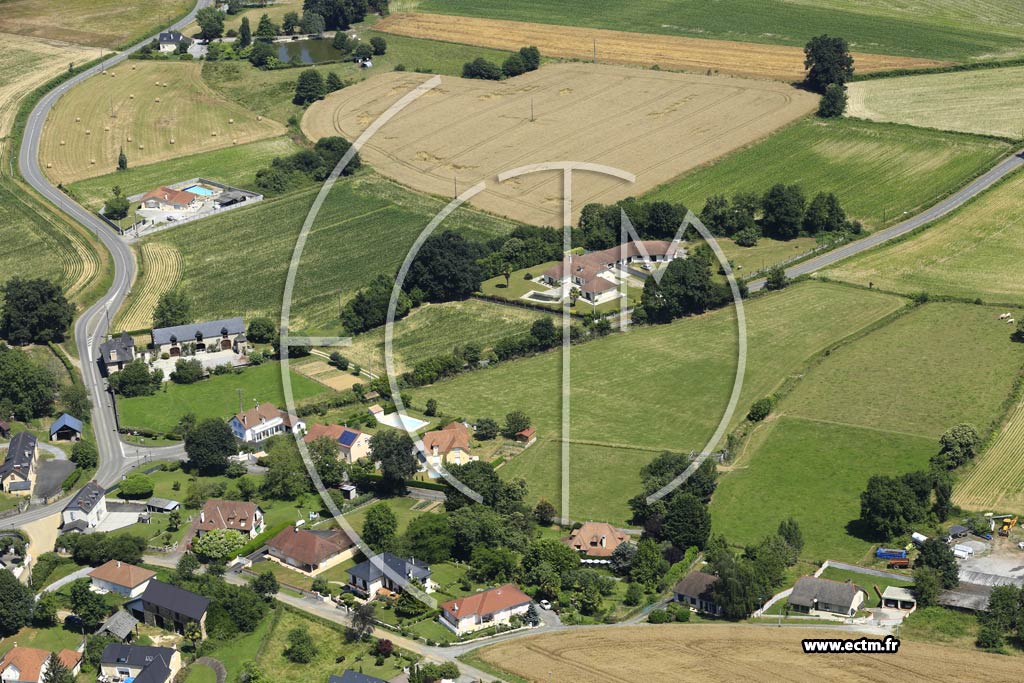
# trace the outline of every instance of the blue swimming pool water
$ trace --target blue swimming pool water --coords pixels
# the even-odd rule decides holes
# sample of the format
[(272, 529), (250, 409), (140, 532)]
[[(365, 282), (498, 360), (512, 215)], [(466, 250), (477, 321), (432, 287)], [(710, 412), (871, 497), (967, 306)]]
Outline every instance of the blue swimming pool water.
[(215, 193), (208, 188), (200, 185), (195, 185), (185, 188), (185, 191), (201, 196), (211, 196)]

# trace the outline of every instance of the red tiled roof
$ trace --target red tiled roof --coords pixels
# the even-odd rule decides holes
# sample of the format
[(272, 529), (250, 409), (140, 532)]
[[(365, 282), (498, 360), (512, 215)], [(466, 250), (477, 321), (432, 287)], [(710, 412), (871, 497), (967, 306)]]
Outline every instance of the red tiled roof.
[(18, 646), (11, 649), (0, 661), (0, 676), (12, 665), (19, 670), (19, 678), (11, 680), (30, 681), (38, 681), (42, 667), (50, 655), (48, 651), (36, 648)]
[(88, 575), (94, 578), (127, 588), (132, 589), (153, 578), (156, 574), (152, 571), (116, 560), (111, 560), (91, 571)]
[(278, 534), (267, 543), (268, 547), (275, 549), (286, 557), (294, 559), (301, 563), (309, 565), (318, 565), (330, 558), (350, 548), (354, 545), (350, 538), (341, 529), (329, 534), (321, 534), (297, 527), (289, 527)]
[(536, 432), (536, 428), (532, 427), (529, 427), (516, 433), (516, 436), (521, 436), (527, 439), (532, 438)]
[(158, 199), (168, 203), (183, 205), (187, 205), (198, 198), (198, 195), (184, 190), (175, 190), (164, 186), (147, 192), (140, 201), (144, 202), (150, 199)]
[(476, 614), (482, 617), (487, 615), (496, 613), (531, 601), (530, 597), (524, 594), (515, 584), (509, 583), (499, 587), (443, 603), (440, 608), (459, 619)]
[(326, 425), (315, 423), (310, 425), (306, 434), (303, 439), (305, 443), (310, 443), (318, 438), (327, 437), (337, 442), (347, 433), (354, 433), (356, 438), (362, 434), (361, 431), (341, 425)]
[(82, 654), (76, 651), (68, 649), (64, 649), (57, 653), (58, 657), (67, 669), (72, 670), (79, 665), (83, 658)]
[(610, 524), (601, 522), (586, 522), (580, 527), (572, 531), (568, 537), (561, 540), (575, 550), (582, 552), (591, 557), (609, 557), (620, 544), (630, 540), (631, 536), (622, 532)]
[(247, 533), (252, 529), (258, 509), (257, 505), (250, 502), (210, 499), (204, 504), (201, 520), (197, 526), (198, 531), (211, 531), (217, 529), (227, 529), (243, 531)]
[(458, 448), (466, 451), (470, 450), (469, 443), (470, 439), (468, 430), (462, 423), (452, 422), (441, 429), (428, 432), (423, 434), (422, 438), (426, 451), (432, 451), (436, 447), (439, 453), (446, 454)]
[(286, 426), (290, 427), (292, 422), (288, 413), (279, 409), (274, 404), (264, 403), (256, 406), (243, 413), (236, 414), (235, 417), (245, 428), (251, 428), (263, 422), (278, 418), (281, 418)]
[[(572, 275), (589, 282), (609, 266), (618, 262), (623, 258), (623, 249), (619, 245), (610, 248), (581, 255), (570, 256), (570, 271)], [(674, 256), (680, 248), (677, 243), (674, 247), (672, 242), (661, 240), (645, 240), (640, 242), (630, 241), (625, 246), (624, 254), (626, 258), (634, 258), (642, 255), (639, 244), (643, 246), (649, 257), (666, 256)], [(562, 279), (564, 263), (560, 261), (542, 274), (546, 277), (558, 280)]]

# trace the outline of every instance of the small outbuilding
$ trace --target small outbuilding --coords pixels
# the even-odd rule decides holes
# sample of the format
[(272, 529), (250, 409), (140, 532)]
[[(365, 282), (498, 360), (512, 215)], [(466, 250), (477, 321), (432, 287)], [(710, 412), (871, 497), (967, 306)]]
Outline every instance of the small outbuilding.
[(916, 599), (912, 592), (906, 588), (895, 586), (887, 586), (883, 592), (881, 598), (881, 606), (884, 608), (913, 611), (916, 607)]
[(168, 513), (180, 509), (180, 502), (173, 500), (162, 498), (154, 497), (146, 501), (147, 512), (154, 513)]
[(49, 435), (50, 441), (80, 441), (83, 431), (83, 423), (78, 419), (66, 413), (62, 413), (51, 425), (49, 429)]

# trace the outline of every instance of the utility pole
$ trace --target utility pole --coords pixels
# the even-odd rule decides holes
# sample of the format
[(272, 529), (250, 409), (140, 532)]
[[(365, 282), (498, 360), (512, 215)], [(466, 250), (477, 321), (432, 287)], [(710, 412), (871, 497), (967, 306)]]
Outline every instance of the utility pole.
[(458, 196), (457, 176), (453, 175), (454, 189), (454, 197), (457, 198)]
[(534, 110), (534, 99), (531, 95), (530, 104), (530, 121), (533, 122), (535, 121)]
[(597, 64), (596, 63), (596, 36), (593, 40), (593, 63)]

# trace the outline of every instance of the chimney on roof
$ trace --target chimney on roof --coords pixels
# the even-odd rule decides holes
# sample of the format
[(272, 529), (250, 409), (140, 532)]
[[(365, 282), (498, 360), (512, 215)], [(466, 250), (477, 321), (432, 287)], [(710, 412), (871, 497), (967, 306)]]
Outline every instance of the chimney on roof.
[(200, 514), (200, 523), (205, 523), (205, 511), (201, 511)]
[(121, 561), (117, 561), (116, 565), (119, 569), (121, 566)]
[(604, 548), (605, 546), (606, 548), (606, 536), (602, 535), (600, 539), (600, 547)]

